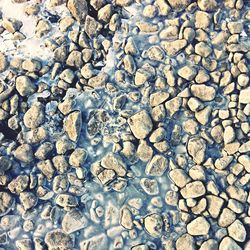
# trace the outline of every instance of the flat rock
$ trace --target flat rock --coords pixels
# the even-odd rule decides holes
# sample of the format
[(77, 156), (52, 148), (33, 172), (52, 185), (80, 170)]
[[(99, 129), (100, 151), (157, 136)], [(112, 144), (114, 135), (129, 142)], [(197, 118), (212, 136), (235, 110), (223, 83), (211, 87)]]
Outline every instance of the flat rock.
[(145, 171), (146, 174), (152, 176), (162, 176), (163, 174), (166, 170), (168, 166), (168, 159), (161, 155), (155, 155), (147, 165)]
[(152, 130), (153, 126), (151, 118), (147, 111), (143, 110), (142, 110), (132, 116), (128, 119), (128, 123), (132, 132), (137, 139), (143, 139), (147, 137), (148, 135)]

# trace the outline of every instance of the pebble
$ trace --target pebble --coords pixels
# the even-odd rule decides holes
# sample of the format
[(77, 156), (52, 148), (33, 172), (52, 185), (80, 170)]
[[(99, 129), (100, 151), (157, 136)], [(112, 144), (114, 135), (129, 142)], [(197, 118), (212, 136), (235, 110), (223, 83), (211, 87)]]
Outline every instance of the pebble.
[(227, 227), (234, 222), (236, 218), (236, 214), (231, 210), (228, 208), (224, 208), (221, 213), (219, 217), (218, 224), (221, 227)]
[(51, 249), (51, 250), (56, 248), (67, 249), (72, 249), (73, 247), (73, 242), (72, 238), (61, 230), (60, 229), (57, 229), (50, 231), (46, 233), (45, 238), (45, 242), (49, 249)]
[(210, 101), (214, 100), (216, 92), (214, 88), (210, 86), (207, 86), (203, 84), (193, 84), (191, 87), (191, 91), (193, 95), (203, 101)]
[(69, 160), (69, 164), (75, 167), (81, 167), (83, 165), (87, 158), (87, 153), (85, 149), (81, 148), (78, 148), (74, 150), (70, 156)]
[(194, 250), (196, 249), (195, 242), (194, 238), (190, 235), (186, 233), (186, 234), (181, 235), (176, 241), (176, 250)]
[(160, 215), (155, 213), (153, 214), (147, 215), (144, 220), (145, 230), (146, 228), (147, 233), (149, 233), (152, 237), (157, 238), (161, 236), (163, 228), (163, 221)]
[(190, 235), (195, 236), (203, 235), (207, 235), (209, 231), (210, 227), (210, 225), (208, 221), (203, 217), (197, 217), (197, 218), (193, 220), (188, 224), (187, 225), (187, 231)]
[(247, 234), (246, 230), (244, 226), (241, 221), (237, 219), (237, 220), (234, 221), (228, 228), (228, 232), (230, 237), (231, 237), (238, 242), (244, 242), (246, 238)]
[(15, 152), (14, 150), (14, 154), (15, 158), (16, 158), (21, 161), (28, 164), (32, 162), (34, 157), (33, 158), (33, 154), (32, 147), (28, 144), (23, 144), (16, 148)]
[(188, 152), (192, 157), (194, 161), (198, 164), (200, 164), (205, 161), (206, 144), (205, 140), (201, 138), (197, 137), (193, 137), (188, 141), (187, 148)]
[(202, 196), (206, 193), (206, 189), (204, 185), (201, 181), (194, 181), (194, 182), (187, 183), (185, 187), (181, 189), (181, 195), (186, 199), (193, 198), (197, 198)]
[(8, 64), (7, 58), (4, 54), (0, 52), (0, 72), (4, 72), (7, 68)]
[(130, 230), (134, 227), (133, 224), (133, 220), (132, 215), (129, 209), (125, 207), (121, 209), (120, 222), (121, 225), (126, 229)]
[(228, 250), (232, 249), (236, 250), (240, 250), (242, 249), (232, 238), (228, 237), (224, 237), (220, 243), (219, 246), (219, 250)]
[(249, 98), (250, 94), (250, 88), (244, 88), (246, 89), (242, 89), (240, 92), (239, 97), (239, 102), (243, 104), (247, 104), (250, 103), (250, 96)]
[(169, 175), (171, 179), (175, 184), (176, 185), (181, 188), (183, 188), (187, 183), (191, 181), (191, 180), (187, 174), (186, 174), (184, 170), (180, 169), (174, 169), (169, 172)]
[(69, 10), (72, 15), (78, 22), (82, 23), (85, 19), (88, 13), (88, 9), (87, 2), (84, 0), (83, 1), (77, 0), (70, 0), (67, 2), (67, 6)]
[(155, 176), (162, 176), (166, 170), (168, 166), (168, 162), (167, 158), (164, 157), (160, 155), (154, 155), (150, 162), (147, 165), (145, 171), (146, 175)]
[(195, 77), (197, 74), (197, 70), (193, 67), (187, 65), (179, 69), (177, 73), (179, 73), (177, 74), (183, 78), (188, 81), (192, 81)]
[(11, 209), (12, 206), (14, 202), (14, 199), (9, 193), (5, 192), (0, 192), (0, 215), (3, 216), (6, 214), (8, 214)]
[(23, 76), (18, 76), (16, 79), (16, 89), (21, 96), (27, 96), (31, 95), (36, 92), (36, 87), (32, 82), (28, 76), (22, 75)]
[(64, 120), (64, 129), (68, 136), (71, 141), (76, 142), (79, 138), (81, 131), (82, 125), (82, 121), (81, 112), (79, 111), (72, 111)]

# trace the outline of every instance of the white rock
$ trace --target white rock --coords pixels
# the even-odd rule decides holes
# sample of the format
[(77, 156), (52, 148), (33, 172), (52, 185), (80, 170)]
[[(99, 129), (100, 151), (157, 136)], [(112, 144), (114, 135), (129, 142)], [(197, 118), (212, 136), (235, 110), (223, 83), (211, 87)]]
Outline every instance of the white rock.
[(219, 248), (219, 250), (242, 250), (242, 249), (233, 239), (229, 237), (225, 237), (225, 239), (224, 237), (220, 243)]
[(163, 174), (166, 170), (168, 166), (168, 159), (161, 155), (155, 155), (147, 165), (145, 171), (146, 174), (152, 176), (162, 176)]
[(250, 103), (250, 87), (246, 88), (240, 91), (239, 100), (240, 103), (246, 104)]
[(191, 221), (187, 226), (187, 232), (191, 235), (196, 236), (203, 235), (207, 235), (209, 231), (210, 227), (210, 225), (208, 221), (203, 217), (197, 217), (197, 218)]
[(229, 126), (227, 126), (224, 131), (224, 143), (227, 144), (233, 142), (235, 138), (235, 133), (233, 127)]
[(203, 101), (212, 101), (215, 97), (216, 92), (214, 88), (211, 86), (207, 86), (204, 84), (193, 84), (191, 87), (191, 91), (194, 96), (202, 100)]
[(193, 181), (195, 182), (188, 183), (185, 187), (181, 189), (181, 194), (185, 199), (192, 198), (196, 198), (202, 196), (206, 193), (206, 190), (204, 184), (200, 181)]
[(178, 75), (185, 79), (189, 81), (193, 80), (197, 74), (197, 70), (193, 67), (187, 65), (178, 70)]
[(245, 228), (241, 221), (237, 219), (237, 220), (234, 221), (228, 228), (229, 236), (233, 238), (235, 240), (239, 242), (244, 242), (246, 238), (247, 233)]

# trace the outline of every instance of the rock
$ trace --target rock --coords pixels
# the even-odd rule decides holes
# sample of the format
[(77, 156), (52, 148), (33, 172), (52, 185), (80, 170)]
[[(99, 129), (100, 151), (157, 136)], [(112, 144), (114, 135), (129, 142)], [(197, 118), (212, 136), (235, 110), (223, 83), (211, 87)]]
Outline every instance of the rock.
[(159, 194), (159, 189), (158, 184), (156, 180), (146, 178), (143, 178), (140, 180), (140, 184), (143, 190), (149, 195), (155, 195)]
[(12, 167), (13, 163), (11, 159), (9, 157), (5, 156), (0, 156), (0, 163), (1, 161), (0, 170), (0, 175), (4, 175), (4, 172), (8, 170)]
[(16, 33), (14, 32), (19, 31), (22, 26), (22, 22), (14, 18), (4, 18), (2, 22), (2, 27), (11, 33)]
[(33, 59), (27, 59), (23, 61), (22, 66), (23, 69), (31, 73), (33, 72), (37, 72), (41, 70), (42, 66), (41, 62), (37, 60)]
[(166, 52), (168, 56), (173, 56), (180, 52), (185, 46), (186, 48), (187, 42), (185, 39), (179, 39), (181, 40), (169, 41), (164, 41), (162, 42), (162, 46)]
[(18, 76), (16, 79), (16, 89), (21, 96), (27, 96), (31, 95), (36, 92), (36, 87), (32, 82), (28, 76), (22, 75), (24, 76)]
[(250, 103), (250, 87), (240, 90), (239, 101), (240, 103), (245, 104), (246, 104)]
[(81, 68), (83, 64), (82, 57), (82, 53), (80, 51), (74, 50), (72, 51), (71, 51), (66, 61), (66, 64), (72, 67), (79, 68)]
[(230, 185), (226, 190), (229, 195), (231, 198), (239, 201), (245, 203), (247, 199), (248, 193), (244, 190), (241, 188), (237, 186)]
[(242, 32), (243, 28), (243, 23), (238, 21), (234, 22), (228, 22), (227, 27), (228, 25), (228, 29), (231, 34), (238, 34)]
[(133, 0), (116, 0), (116, 4), (119, 6), (125, 7), (130, 5), (135, 1)]
[(74, 18), (79, 22), (83, 22), (85, 19), (88, 13), (88, 8), (86, 0), (68, 0), (67, 5), (67, 7)]
[(232, 161), (233, 160), (233, 156), (225, 156), (221, 158), (218, 158), (215, 162), (215, 164), (214, 164), (217, 169), (222, 170), (226, 169)]
[(98, 10), (98, 19), (108, 23), (112, 15), (112, 5), (110, 4), (106, 4), (106, 5)]
[(34, 193), (30, 192), (21, 192), (19, 197), (20, 199), (20, 201), (25, 210), (27, 210), (34, 207), (37, 203), (38, 199), (36, 195)]
[(45, 238), (45, 242), (49, 250), (62, 249), (73, 249), (73, 242), (72, 238), (61, 230), (60, 229), (56, 229), (46, 233)]
[(101, 24), (96, 21), (95, 18), (92, 17), (88, 15), (87, 16), (84, 23), (84, 30), (88, 36), (89, 38), (93, 38), (93, 37), (97, 36), (97, 35), (101, 28)]
[(195, 250), (196, 248), (194, 238), (190, 235), (188, 234), (184, 234), (176, 240), (176, 250)]
[(228, 144), (234, 141), (235, 137), (235, 133), (233, 127), (229, 126), (227, 126), (224, 131), (224, 143), (227, 144)]
[(163, 174), (166, 170), (168, 166), (168, 159), (160, 155), (154, 155), (154, 156), (151, 160), (147, 165), (145, 171), (146, 175), (155, 176), (162, 176)]
[(68, 208), (73, 208), (78, 206), (78, 201), (77, 197), (69, 194), (59, 194), (56, 198), (55, 200), (56, 204), (62, 207), (67, 209)]
[(65, 233), (70, 234), (80, 230), (87, 227), (88, 221), (86, 217), (77, 209), (72, 209), (65, 214), (62, 221), (62, 228)]
[(9, 193), (5, 192), (0, 192), (0, 215), (1, 217), (9, 213), (12, 208), (13, 202), (14, 204), (14, 199)]
[(210, 228), (210, 226), (209, 222), (204, 218), (206, 217), (197, 217), (197, 218), (193, 220), (188, 224), (187, 225), (187, 232), (191, 235), (193, 236), (208, 235), (208, 234)]
[(221, 213), (219, 217), (218, 224), (221, 227), (227, 227), (234, 222), (236, 218), (236, 214), (231, 210), (228, 208), (224, 208)]
[(158, 31), (158, 25), (150, 23), (151, 22), (138, 21), (140, 22), (136, 22), (136, 26), (138, 27), (141, 32), (146, 33), (153, 33)]
[(13, 193), (20, 194), (22, 192), (28, 187), (29, 183), (29, 177), (26, 175), (20, 175), (14, 179), (8, 184), (8, 188), (12, 194)]
[(155, 129), (152, 133), (149, 138), (149, 141), (152, 143), (163, 141), (166, 137), (166, 130), (162, 127), (158, 127), (160, 128)]
[(189, 0), (169, 0), (168, 2), (172, 8), (177, 9), (185, 8), (192, 2)]
[(199, 111), (195, 112), (195, 117), (198, 122), (203, 125), (206, 125), (208, 122), (212, 111), (212, 107), (210, 106), (208, 106), (203, 109)]
[(104, 169), (102, 172), (97, 175), (97, 176), (100, 181), (102, 185), (106, 185), (113, 181), (115, 179), (116, 175), (115, 171), (110, 169)]
[(80, 250), (102, 250), (108, 248), (107, 243), (108, 245), (108, 238), (106, 234), (104, 233), (103, 233), (99, 235), (96, 235), (81, 242), (80, 245)]
[(97, 76), (93, 77), (90, 80), (89, 78), (88, 85), (94, 88), (99, 88), (105, 86), (106, 83), (108, 79), (108, 74), (104, 72), (100, 72)]
[(212, 11), (216, 11), (217, 9), (217, 4), (216, 0), (198, 0), (197, 3), (198, 3), (198, 7), (202, 10), (208, 12)]
[(219, 215), (221, 211), (221, 209), (224, 203), (224, 200), (222, 198), (212, 195), (207, 195), (206, 197), (208, 205), (208, 211), (212, 218), (217, 218)]
[(193, 95), (203, 101), (210, 101), (214, 100), (216, 93), (215, 89), (214, 88), (210, 86), (206, 86), (205, 84), (193, 84), (191, 87), (191, 91)]
[(169, 97), (169, 93), (168, 93), (164, 91), (158, 91), (150, 95), (150, 104), (152, 107), (157, 106), (166, 101)]
[(56, 194), (66, 192), (69, 186), (69, 182), (66, 176), (64, 175), (58, 175), (53, 178), (53, 183), (52, 188), (53, 192), (58, 193)]
[(195, 27), (198, 29), (205, 29), (209, 27), (211, 19), (211, 15), (210, 17), (209, 13), (202, 11), (196, 11), (195, 14)]
[(186, 199), (193, 198), (197, 198), (203, 196), (206, 192), (206, 190), (204, 184), (200, 181), (193, 181), (195, 182), (188, 183), (185, 187), (181, 189), (181, 195)]
[(45, 19), (40, 19), (37, 24), (35, 31), (37, 37), (40, 38), (46, 35), (51, 31), (52, 27), (49, 21)]
[(158, 46), (152, 46), (147, 50), (147, 54), (150, 60), (161, 61), (163, 60), (165, 55), (164, 54), (163, 50)]
[(115, 171), (117, 175), (122, 176), (122, 177), (126, 175), (126, 166), (122, 160), (121, 157), (116, 154), (112, 153), (107, 153), (105, 157), (102, 158), (101, 162), (101, 166), (107, 169), (110, 169)]
[(85, 149), (81, 148), (78, 148), (74, 150), (70, 156), (69, 160), (69, 164), (75, 167), (81, 167), (83, 165), (87, 158), (87, 153)]
[(41, 102), (37, 102), (32, 105), (32, 106), (24, 115), (23, 120), (24, 124), (27, 128), (31, 128), (31, 129), (39, 127), (40, 125), (44, 123), (45, 117), (44, 111), (44, 107)]
[(179, 73), (177, 74), (183, 78), (188, 81), (192, 81), (195, 77), (197, 75), (197, 71), (194, 67), (186, 65), (186, 66), (183, 67), (179, 69), (177, 73)]
[(228, 237), (224, 237), (220, 243), (219, 246), (219, 250), (242, 250), (242, 249), (232, 238)]
[(143, 16), (149, 18), (154, 18), (156, 16), (157, 12), (157, 7), (153, 5), (146, 5), (143, 10)]
[(145, 228), (148, 234), (155, 238), (159, 238), (161, 236), (163, 228), (163, 221), (160, 215), (155, 213), (154, 213), (145, 217), (144, 222)]
[(192, 157), (195, 163), (200, 164), (205, 161), (206, 144), (205, 140), (201, 138), (197, 137), (191, 137), (193, 138), (189, 139), (187, 147), (188, 152)]
[(23, 144), (16, 148), (15, 152), (14, 150), (14, 154), (15, 158), (16, 158), (21, 161), (28, 164), (32, 162), (33, 160), (33, 154), (32, 147), (28, 144)]
[(177, 96), (166, 102), (165, 103), (165, 107), (167, 111), (171, 117), (180, 110), (180, 109), (182, 105), (182, 98), (181, 98)]
[(153, 127), (152, 121), (147, 111), (143, 110), (141, 111), (140, 111), (135, 114), (128, 119), (128, 123), (132, 132), (137, 139), (142, 139), (146, 138), (151, 131)]
[(5, 71), (7, 69), (8, 63), (7, 58), (4, 54), (0, 52), (0, 73)]
[(46, 160), (48, 156), (49, 156), (51, 152), (54, 148), (54, 145), (53, 144), (49, 142), (44, 142), (46, 143), (41, 144), (38, 149), (37, 149), (35, 153), (35, 157), (39, 159), (40, 160)]
[(231, 237), (235, 240), (239, 242), (244, 242), (246, 238), (247, 234), (246, 230), (244, 226), (241, 221), (237, 219), (237, 220), (234, 221), (228, 228), (228, 232), (230, 237)]
[(135, 73), (136, 69), (136, 65), (134, 60), (132, 56), (130, 55), (125, 55), (124, 60), (123, 58), (124, 68), (130, 75), (131, 73), (131, 75)]
[(49, 7), (54, 7), (59, 6), (67, 2), (67, 0), (49, 0)]
[(58, 155), (54, 157), (52, 158), (54, 159), (52, 159), (54, 167), (55, 167), (60, 174), (62, 174), (66, 172), (69, 166), (68, 161), (67, 163), (66, 159), (64, 155)]
[(247, 172), (250, 173), (250, 156), (249, 156), (246, 154), (239, 156), (238, 161), (241, 165), (242, 164)]
[(209, 240), (203, 242), (199, 250), (211, 250), (218, 249), (218, 245), (217, 241), (213, 239), (209, 239)]
[(209, 46), (204, 42), (199, 42), (201, 43), (197, 43), (195, 46), (195, 53), (199, 55), (204, 58), (208, 57), (212, 52), (212, 50), (210, 46)]
[(75, 142), (78, 140), (81, 132), (82, 126), (82, 119), (81, 112), (79, 111), (74, 111), (68, 115), (64, 120), (64, 129), (65, 131), (68, 135), (69, 139)]
[(244, 143), (240, 146), (239, 151), (241, 153), (246, 153), (250, 151), (250, 140)]
[(50, 160), (44, 160), (46, 161), (41, 161), (37, 163), (37, 168), (45, 175), (48, 180), (51, 180), (54, 174), (55, 170)]
[(181, 188), (183, 188), (187, 183), (191, 181), (191, 180), (188, 175), (187, 175), (183, 169), (174, 169), (169, 172), (169, 175), (171, 179), (175, 184), (176, 185)]
[(73, 71), (70, 69), (68, 68), (64, 70), (60, 75), (60, 79), (61, 79), (70, 84), (72, 83), (75, 77), (75, 75)]
[(133, 220), (132, 215), (129, 209), (125, 207), (123, 208), (122, 208), (120, 216), (120, 223), (124, 228), (129, 230), (133, 229)]
[(141, 161), (146, 162), (147, 162), (151, 159), (153, 155), (153, 151), (151, 147), (149, 146), (145, 140), (140, 140), (139, 145), (137, 149), (137, 155)]
[(20, 250), (32, 250), (33, 248), (32, 244), (32, 240), (30, 239), (20, 239), (22, 240), (17, 240), (16, 243), (16, 247)]

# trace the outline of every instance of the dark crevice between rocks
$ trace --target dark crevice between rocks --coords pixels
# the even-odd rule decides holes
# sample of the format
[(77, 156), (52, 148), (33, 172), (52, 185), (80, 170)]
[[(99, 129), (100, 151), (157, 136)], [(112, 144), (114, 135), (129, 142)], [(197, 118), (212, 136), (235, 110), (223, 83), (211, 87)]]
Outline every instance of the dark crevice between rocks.
[(8, 127), (8, 125), (7, 121), (0, 121), (0, 132), (3, 133), (5, 139), (10, 140), (16, 140), (18, 133), (19, 135), (20, 129), (14, 130), (13, 130)]

